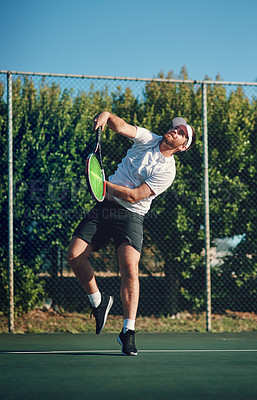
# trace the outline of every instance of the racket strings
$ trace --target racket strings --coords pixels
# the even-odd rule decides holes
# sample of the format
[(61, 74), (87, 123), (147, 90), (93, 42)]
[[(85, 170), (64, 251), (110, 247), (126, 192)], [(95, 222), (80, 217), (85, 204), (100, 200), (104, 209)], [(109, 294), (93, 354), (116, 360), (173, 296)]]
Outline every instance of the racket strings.
[(92, 155), (89, 160), (88, 175), (91, 188), (92, 191), (95, 197), (98, 201), (102, 201), (104, 194), (104, 175), (98, 160), (96, 156)]

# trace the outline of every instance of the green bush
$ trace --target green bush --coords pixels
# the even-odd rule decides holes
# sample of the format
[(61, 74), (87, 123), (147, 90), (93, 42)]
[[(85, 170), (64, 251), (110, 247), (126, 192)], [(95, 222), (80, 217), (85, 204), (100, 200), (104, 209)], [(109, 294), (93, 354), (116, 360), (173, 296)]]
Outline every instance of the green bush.
[[(24, 312), (31, 310), (40, 303), (44, 296), (44, 282), (40, 282), (37, 273), (40, 267), (40, 262), (36, 262), (33, 268), (27, 265), (24, 265), (21, 260), (15, 257), (14, 262), (14, 304), (15, 312), (19, 313)], [(8, 266), (8, 260), (4, 258), (2, 266), (0, 270), (0, 308), (3, 313), (7, 315), (9, 304)]]

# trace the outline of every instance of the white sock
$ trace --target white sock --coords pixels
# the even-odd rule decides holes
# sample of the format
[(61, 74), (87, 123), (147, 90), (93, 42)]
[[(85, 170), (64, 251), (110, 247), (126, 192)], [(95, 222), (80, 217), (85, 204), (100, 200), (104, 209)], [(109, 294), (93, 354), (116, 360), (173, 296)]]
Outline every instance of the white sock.
[(98, 307), (100, 305), (101, 301), (101, 294), (99, 290), (98, 291), (92, 294), (88, 295), (89, 300), (92, 306), (94, 307)]
[(125, 333), (129, 330), (133, 330), (134, 332), (135, 328), (135, 320), (128, 319), (124, 319), (123, 329), (123, 333)]

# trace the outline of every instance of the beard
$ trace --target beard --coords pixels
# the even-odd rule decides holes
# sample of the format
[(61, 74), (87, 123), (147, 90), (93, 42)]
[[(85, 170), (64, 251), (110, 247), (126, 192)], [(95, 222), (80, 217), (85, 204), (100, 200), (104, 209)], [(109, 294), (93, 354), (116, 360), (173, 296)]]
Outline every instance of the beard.
[(173, 143), (174, 141), (171, 135), (167, 132), (163, 134), (162, 138), (162, 142), (169, 146), (173, 148), (174, 147)]

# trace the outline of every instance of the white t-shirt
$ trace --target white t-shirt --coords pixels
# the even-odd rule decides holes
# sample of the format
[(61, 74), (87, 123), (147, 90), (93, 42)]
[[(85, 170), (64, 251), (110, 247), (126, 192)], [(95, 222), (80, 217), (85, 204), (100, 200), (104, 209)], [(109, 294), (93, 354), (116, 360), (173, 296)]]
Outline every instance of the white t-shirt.
[(144, 128), (137, 127), (137, 132), (135, 137), (133, 146), (128, 150), (127, 154), (120, 164), (119, 164), (115, 173), (109, 177), (109, 181), (112, 183), (132, 188), (136, 188), (145, 182), (152, 190), (156, 194), (133, 203), (130, 203), (115, 197), (115, 200), (124, 207), (129, 210), (138, 214), (145, 215), (150, 208), (152, 200), (167, 189), (172, 183), (175, 177), (176, 171), (174, 156), (168, 157), (164, 157), (160, 151), (159, 147), (162, 137), (151, 132)]

